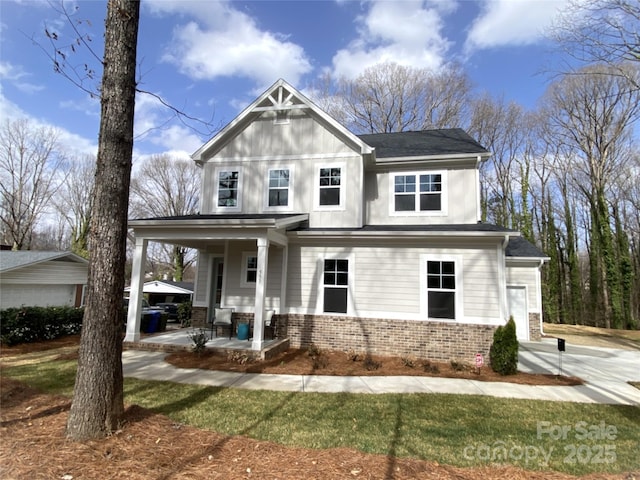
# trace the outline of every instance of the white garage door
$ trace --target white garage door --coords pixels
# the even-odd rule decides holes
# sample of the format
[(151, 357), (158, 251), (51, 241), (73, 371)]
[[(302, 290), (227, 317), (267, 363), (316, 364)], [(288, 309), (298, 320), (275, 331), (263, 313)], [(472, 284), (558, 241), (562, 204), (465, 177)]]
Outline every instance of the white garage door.
[(520, 287), (508, 286), (507, 289), (509, 316), (513, 316), (516, 326), (516, 332), (518, 340), (525, 341), (529, 340), (529, 326), (527, 310), (527, 306), (526, 287)]
[(75, 299), (75, 285), (8, 285), (4, 284), (1, 289), (1, 303), (2, 308), (26, 306), (57, 306), (68, 305), (73, 306)]

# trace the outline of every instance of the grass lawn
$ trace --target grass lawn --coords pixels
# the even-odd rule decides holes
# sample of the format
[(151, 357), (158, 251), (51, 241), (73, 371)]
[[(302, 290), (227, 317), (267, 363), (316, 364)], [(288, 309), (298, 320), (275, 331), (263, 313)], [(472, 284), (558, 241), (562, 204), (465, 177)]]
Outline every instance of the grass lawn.
[[(633, 407), (502, 399), (478, 396), (427, 394), (390, 394), (386, 395), (298, 393), (242, 390), (125, 379), (125, 403), (139, 405), (168, 416), (177, 422), (232, 435), (242, 435), (292, 446), (319, 448), (348, 446), (370, 453), (425, 459), (458, 466), (478, 466), (491, 463), (507, 463), (534, 470), (556, 470), (574, 474), (630, 471), (638, 468), (637, 447), (640, 443), (640, 409)], [(75, 375), (76, 361), (48, 360), (24, 362), (3, 369), (3, 373), (46, 391), (71, 396)]]

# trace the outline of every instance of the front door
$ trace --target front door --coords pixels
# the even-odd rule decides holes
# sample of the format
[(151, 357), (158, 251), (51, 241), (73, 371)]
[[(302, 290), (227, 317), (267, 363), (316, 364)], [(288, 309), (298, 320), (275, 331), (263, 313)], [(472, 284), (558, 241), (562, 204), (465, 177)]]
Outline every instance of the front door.
[(516, 325), (516, 329), (517, 339), (521, 341), (529, 341), (529, 326), (527, 310), (526, 288), (524, 287), (507, 286), (508, 311), (509, 310), (508, 314), (513, 317)]

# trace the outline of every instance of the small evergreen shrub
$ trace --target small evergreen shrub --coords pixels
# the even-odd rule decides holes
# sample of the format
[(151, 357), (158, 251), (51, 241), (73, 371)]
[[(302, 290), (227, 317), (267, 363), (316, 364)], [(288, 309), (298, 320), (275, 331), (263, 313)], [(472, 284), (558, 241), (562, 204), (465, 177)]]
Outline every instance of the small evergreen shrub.
[(179, 304), (177, 308), (177, 312), (178, 320), (182, 327), (189, 327), (191, 324), (192, 302), (184, 302)]
[(511, 375), (517, 373), (518, 359), (518, 352), (519, 346), (516, 334), (516, 328), (514, 318), (510, 317), (506, 325), (498, 327), (494, 333), (493, 340), (490, 350), (490, 361), (492, 369), (497, 373), (504, 375)]

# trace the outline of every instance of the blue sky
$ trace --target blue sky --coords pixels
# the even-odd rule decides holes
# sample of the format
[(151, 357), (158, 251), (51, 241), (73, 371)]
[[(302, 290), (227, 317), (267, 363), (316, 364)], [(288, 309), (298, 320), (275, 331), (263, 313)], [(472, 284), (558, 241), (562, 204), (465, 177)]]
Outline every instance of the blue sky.
[[(354, 77), (371, 65), (387, 60), (419, 68), (441, 69), (454, 60), (462, 64), (478, 91), (485, 90), (532, 109), (546, 88), (549, 77), (543, 72), (556, 62), (544, 33), (567, 0), (524, 0), (346, 1), (234, 1), (142, 0), (137, 69), (141, 88), (155, 93), (193, 117), (211, 122), (217, 128), (227, 123), (268, 86), (281, 77), (307, 94), (314, 81), (324, 73)], [(74, 53), (65, 47), (76, 38), (55, 0), (0, 0), (0, 119), (26, 117), (36, 124), (57, 127), (61, 132), (60, 140), (71, 153), (96, 153), (100, 106), (96, 100), (53, 71), (52, 63), (43, 50), (52, 53), (51, 43), (44, 33), (45, 27), (58, 35), (57, 45), (68, 53), (69, 63), (82, 71), (85, 63), (99, 71), (99, 65), (88, 50), (80, 48)], [(134, 161), (159, 152), (186, 157), (208, 139), (210, 132), (194, 123), (200, 132), (188, 128), (154, 98), (139, 94), (136, 100), (136, 136)], [(106, 1), (65, 1), (64, 5), (83, 34), (90, 36), (92, 49), (101, 56)], [(84, 84), (95, 89), (96, 80)]]

